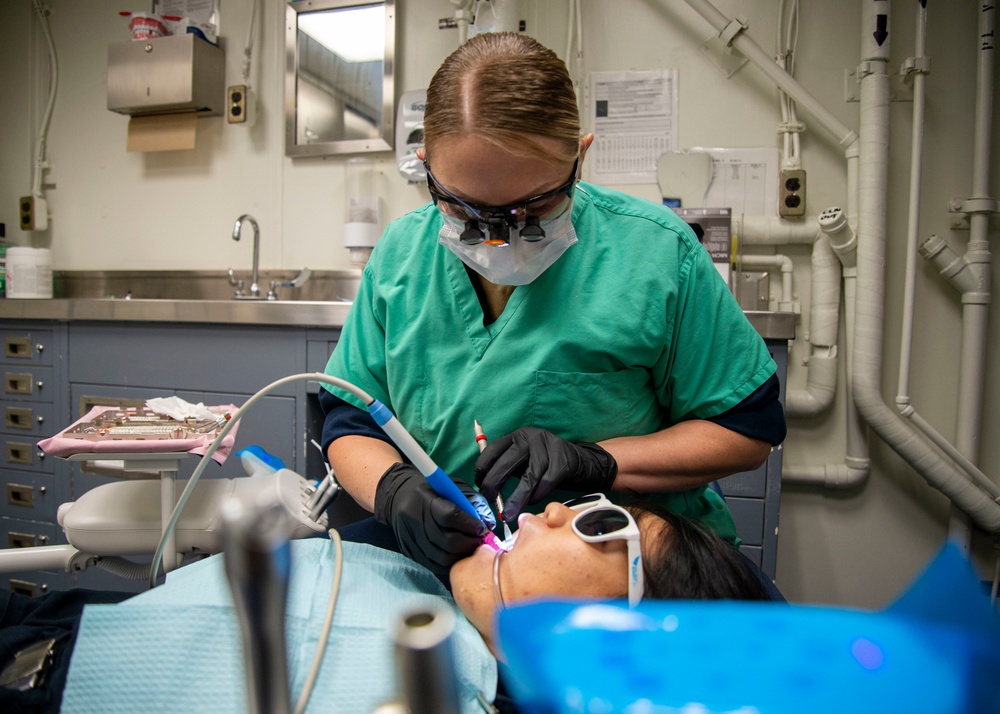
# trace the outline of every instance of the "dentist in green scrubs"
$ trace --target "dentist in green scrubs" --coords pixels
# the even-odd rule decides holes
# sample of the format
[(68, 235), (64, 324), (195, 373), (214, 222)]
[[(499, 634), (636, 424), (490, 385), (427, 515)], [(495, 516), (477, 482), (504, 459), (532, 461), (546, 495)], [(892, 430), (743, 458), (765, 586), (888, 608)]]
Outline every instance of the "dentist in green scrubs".
[[(428, 86), (423, 153), (431, 202), (391, 223), (373, 251), (326, 372), (354, 383), (385, 404), (436, 462), (469, 495), (478, 490), (492, 505), (498, 492), (506, 500), (502, 518), (513, 525), (519, 513), (587, 492), (639, 493), (737, 544), (734, 522), (723, 500), (706, 485), (724, 476), (758, 467), (786, 434), (774, 363), (689, 226), (668, 208), (579, 180), (594, 134), (582, 134), (573, 83), (561, 59), (531, 38), (514, 33), (487, 33), (472, 37), (445, 60)], [(354, 396), (327, 386), (320, 396), (325, 413), (323, 445), (340, 484), (375, 517), (370, 527), (359, 524), (355, 537), (384, 545), (391, 539), (403, 553), (439, 573), (480, 546), (486, 526), (437, 494), (385, 436)], [(473, 430), (478, 420), (490, 441), (481, 454)]]

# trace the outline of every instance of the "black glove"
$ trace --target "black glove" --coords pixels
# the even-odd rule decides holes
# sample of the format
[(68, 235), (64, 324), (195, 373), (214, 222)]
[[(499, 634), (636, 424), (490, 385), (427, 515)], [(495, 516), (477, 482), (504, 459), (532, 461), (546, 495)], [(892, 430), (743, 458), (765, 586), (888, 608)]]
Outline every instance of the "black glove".
[(618, 473), (617, 463), (607, 451), (594, 443), (571, 443), (544, 429), (533, 427), (522, 427), (509, 434), (490, 442), (478, 458), (475, 467), (475, 482), (481, 493), (492, 503), (505, 482), (512, 478), (519, 478), (520, 482), (505, 504), (503, 516), (506, 521), (514, 520), (524, 506), (542, 501), (554, 488), (591, 493), (609, 491)]
[[(374, 515), (377, 521), (390, 526), (394, 532), (402, 553), (436, 573), (447, 573), (451, 565), (472, 553), (482, 542), (482, 538), (488, 531), (487, 525), (464, 511), (450, 501), (438, 495), (417, 468), (410, 464), (396, 463), (385, 472), (376, 488), (374, 504)], [(455, 480), (456, 485), (470, 498), (483, 499), (468, 484)]]

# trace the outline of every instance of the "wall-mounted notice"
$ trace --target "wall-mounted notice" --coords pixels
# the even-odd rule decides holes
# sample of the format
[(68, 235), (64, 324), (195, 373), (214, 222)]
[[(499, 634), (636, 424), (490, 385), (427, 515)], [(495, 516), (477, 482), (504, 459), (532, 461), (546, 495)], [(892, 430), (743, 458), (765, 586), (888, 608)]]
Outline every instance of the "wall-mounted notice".
[(590, 177), (596, 184), (614, 184), (657, 183), (657, 160), (664, 152), (677, 150), (678, 71), (674, 69), (590, 73), (591, 117), (595, 140), (590, 152)]

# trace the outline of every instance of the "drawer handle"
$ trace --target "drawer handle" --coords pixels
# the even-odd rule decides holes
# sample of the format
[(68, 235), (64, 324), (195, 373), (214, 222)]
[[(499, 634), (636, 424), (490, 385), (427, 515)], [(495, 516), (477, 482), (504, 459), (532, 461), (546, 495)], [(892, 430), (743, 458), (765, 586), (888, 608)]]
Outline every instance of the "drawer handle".
[(8, 463), (25, 464), (29, 465), (33, 463), (33, 446), (27, 443), (11, 442), (7, 442), (7, 448), (6, 450)]
[[(33, 412), (32, 408), (8, 406), (5, 410), (5, 425), (9, 428), (28, 430), (32, 429)], [(40, 425), (43, 418), (39, 415), (38, 420)]]
[[(9, 582), (9, 589), (13, 592), (28, 597), (35, 597), (39, 588), (36, 583), (31, 582), (18, 579), (11, 578)], [(42, 585), (40, 589), (44, 592), (47, 588), (47, 585)]]
[(31, 338), (27, 337), (7, 337), (5, 340), (5, 356), (9, 358), (29, 359), (31, 356), (31, 347), (32, 343)]
[(7, 394), (32, 394), (34, 385), (31, 373), (20, 373), (6, 372), (4, 380), (4, 389)]
[[(8, 532), (8, 547), (14, 548), (36, 547), (36, 535), (28, 533)], [(38, 539), (43, 543), (48, 539), (42, 536)]]
[(7, 496), (8, 504), (11, 505), (32, 508), (34, 507), (34, 489), (31, 485), (13, 484), (7, 484)]

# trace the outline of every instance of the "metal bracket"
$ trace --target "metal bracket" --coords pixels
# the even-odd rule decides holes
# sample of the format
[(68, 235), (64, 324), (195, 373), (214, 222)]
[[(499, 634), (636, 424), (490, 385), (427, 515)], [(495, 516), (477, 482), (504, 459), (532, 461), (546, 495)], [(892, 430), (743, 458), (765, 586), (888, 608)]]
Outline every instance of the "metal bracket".
[(930, 74), (931, 61), (929, 57), (910, 57), (905, 60), (901, 66), (899, 74), (905, 77), (914, 74)]
[[(844, 70), (845, 74), (845, 102), (856, 102), (860, 101), (859, 83), (862, 78), (873, 73), (871, 63), (862, 61), (857, 68)], [(907, 78), (899, 74), (889, 74), (889, 83), (890, 101), (905, 102), (912, 102), (913, 98), (912, 82), (906, 81)]]
[(954, 197), (948, 202), (948, 210), (951, 215), (951, 229), (969, 230), (968, 216), (972, 214), (998, 214), (998, 202), (992, 198), (984, 197), (972, 197), (968, 198)]
[(748, 28), (748, 22), (743, 16), (736, 16), (723, 30), (719, 35), (720, 40), (728, 47), (731, 46), (732, 42), (737, 36)]

